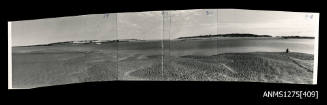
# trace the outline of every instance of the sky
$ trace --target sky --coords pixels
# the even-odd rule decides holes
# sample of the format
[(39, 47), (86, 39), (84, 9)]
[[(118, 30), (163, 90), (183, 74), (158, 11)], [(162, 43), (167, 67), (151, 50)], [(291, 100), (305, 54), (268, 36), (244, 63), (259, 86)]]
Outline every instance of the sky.
[(163, 19), (161, 12), (162, 11), (151, 11), (149, 12), (138, 12), (122, 13), (118, 13), (118, 19), (117, 17), (118, 25), (118, 39), (133, 39), (152, 40), (158, 40), (162, 39)]
[(77, 40), (105, 40), (128, 39), (156, 40), (167, 39), (174, 39), (180, 37), (212, 34), (243, 33), (262, 34), (276, 36), (290, 35), (309, 36), (317, 36), (319, 13), (313, 13), (293, 12), (273, 11), (245, 10), (235, 9), (195, 9), (191, 10), (172, 10), (163, 12), (161, 11), (135, 12), (100, 14), (95, 14), (67, 17), (53, 18), (18, 21), (12, 22), (12, 46), (20, 46), (42, 44), (57, 42)]
[(222, 10), (218, 10), (218, 16), (219, 16), (218, 20), (219, 26), (218, 24), (219, 33), (243, 33), (262, 34), (266, 34), (274, 36), (296, 35), (301, 36), (318, 36), (317, 31), (319, 23), (319, 14), (317, 13), (292, 12), (272, 11), (247, 10), (246, 10), (226, 9)]
[(117, 39), (117, 33), (116, 28), (117, 30), (116, 20), (117, 14), (112, 14), (108, 15), (104, 14), (96, 14), (92, 15), (77, 16), (69, 17), (52, 18), (46, 19), (32, 20), (20, 21), (12, 22), (12, 45), (15, 46), (33, 45), (40, 44), (44, 44), (58, 42), (78, 40), (96, 40)]

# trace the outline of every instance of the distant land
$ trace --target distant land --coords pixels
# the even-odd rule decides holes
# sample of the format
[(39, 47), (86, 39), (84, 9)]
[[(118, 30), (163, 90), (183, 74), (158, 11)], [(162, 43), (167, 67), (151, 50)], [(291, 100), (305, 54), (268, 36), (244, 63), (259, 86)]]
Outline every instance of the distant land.
[(106, 43), (122, 42), (131, 42), (144, 41), (146, 40), (132, 39), (121, 39), (119, 40), (84, 40), (68, 41), (59, 42), (44, 44), (31, 45), (23, 46), (12, 46), (15, 47), (25, 47), (40, 46), (46, 46), (61, 45), (74, 45), (89, 44), (96, 44), (98, 45)]
[(277, 37), (285, 39), (315, 39), (315, 37), (303, 36), (277, 36)]
[(34, 45), (37, 46), (48, 46), (57, 45), (72, 44), (99, 44), (104, 43), (115, 42), (115, 40), (81, 40), (77, 41), (71, 41), (59, 42), (46, 44), (38, 45)]
[[(132, 42), (145, 41), (147, 40), (133, 39), (121, 39), (117, 40), (84, 40), (70, 41), (58, 42), (46, 44), (30, 45), (24, 47), (32, 46), (44, 46), (61, 45), (65, 45), (69, 44), (72, 45), (89, 44), (97, 44), (99, 45), (105, 43), (122, 42)], [(226, 34), (208, 35), (200, 35), (196, 36), (182, 37), (176, 38), (179, 39), (189, 39), (204, 38), (208, 38), (225, 37), (274, 37), (270, 35), (260, 35), (244, 33), (232, 33), (230, 34)], [(315, 37), (305, 36), (275, 36), (276, 38), (287, 39), (315, 39)], [(24, 46), (12, 46), (15, 47), (22, 47)]]
[(181, 39), (196, 38), (204, 38), (219, 37), (273, 37), (269, 35), (262, 35), (248, 34), (233, 33), (231, 34), (225, 34), (211, 35), (204, 35), (196, 36), (184, 37), (180, 37), (177, 39)]
[[(258, 35), (254, 34), (242, 33), (232, 33), (230, 34), (226, 34), (210, 35), (202, 35), (196, 36), (184, 37), (180, 37), (176, 39), (185, 39), (200, 38), (207, 38), (222, 37), (274, 37), (270, 35)], [(304, 36), (276, 36), (276, 38), (289, 39), (313, 39), (316, 37)]]

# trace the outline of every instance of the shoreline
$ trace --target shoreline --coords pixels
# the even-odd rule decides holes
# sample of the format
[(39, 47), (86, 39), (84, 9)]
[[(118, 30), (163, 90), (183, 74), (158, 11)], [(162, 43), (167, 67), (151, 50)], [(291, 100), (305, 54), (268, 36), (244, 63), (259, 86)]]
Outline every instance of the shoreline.
[[(137, 43), (152, 42), (169, 41), (186, 41), (203, 40), (224, 40), (229, 39), (227, 40), (238, 39), (252, 39), (269, 40), (295, 40), (293, 39), (300, 40), (315, 40), (315, 38), (291, 38), (273, 37), (216, 37), (212, 38), (193, 38), (177, 39), (179, 38), (174, 39), (152, 40), (137, 40), (125, 41), (115, 42), (111, 41), (105, 42), (99, 42), (102, 43), (114, 43), (112, 44), (119, 43)], [(42, 44), (27, 45), (17, 46), (11, 46), (12, 48), (27, 47), (45, 46), (49, 46), (64, 45), (98, 45), (102, 45), (100, 44), (96, 44), (95, 42), (87, 43), (69, 43), (73, 41), (66, 41), (64, 42), (58, 42)], [(90, 41), (92, 41), (91, 39)]]

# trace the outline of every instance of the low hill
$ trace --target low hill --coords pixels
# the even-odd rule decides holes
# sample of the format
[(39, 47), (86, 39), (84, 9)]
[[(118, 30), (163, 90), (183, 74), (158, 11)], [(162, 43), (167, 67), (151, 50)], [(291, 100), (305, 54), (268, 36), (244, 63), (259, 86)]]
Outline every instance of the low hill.
[(236, 33), (234, 34), (225, 34), (211, 35), (203, 35), (197, 36), (185, 37), (181, 37), (177, 39), (181, 39), (196, 38), (207, 38), (222, 37), (273, 37), (269, 35), (262, 35), (248, 34), (240, 34)]
[(316, 37), (303, 36), (277, 36), (284, 39), (314, 39)]

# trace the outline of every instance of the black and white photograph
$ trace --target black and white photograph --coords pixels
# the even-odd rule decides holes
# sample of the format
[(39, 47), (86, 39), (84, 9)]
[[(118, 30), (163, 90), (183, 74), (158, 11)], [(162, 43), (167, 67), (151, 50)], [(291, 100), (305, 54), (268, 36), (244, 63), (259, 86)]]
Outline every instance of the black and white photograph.
[(109, 81), (181, 81), (248, 82), (313, 85), (317, 84), (317, 75), (319, 28), (319, 13), (263, 10), (231, 9), (187, 9), (185, 10), (169, 10), (134, 12), (129, 12), (94, 14), (29, 20), (12, 21), (8, 22), (10, 30), (11, 46), (11, 66), (9, 83), (13, 89), (25, 89), (79, 83)]
[(163, 21), (162, 11), (149, 11), (147, 12), (138, 12), (118, 13), (118, 73), (119, 71), (118, 80), (139, 81), (148, 80), (155, 81), (162, 80), (162, 57)]
[(118, 79), (117, 58), (117, 14), (113, 13), (108, 14), (100, 14), (66, 17), (55, 18), (35, 20), (17, 21), (12, 23), (12, 88), (29, 88), (49, 86), (86, 82), (101, 81), (109, 81)]

